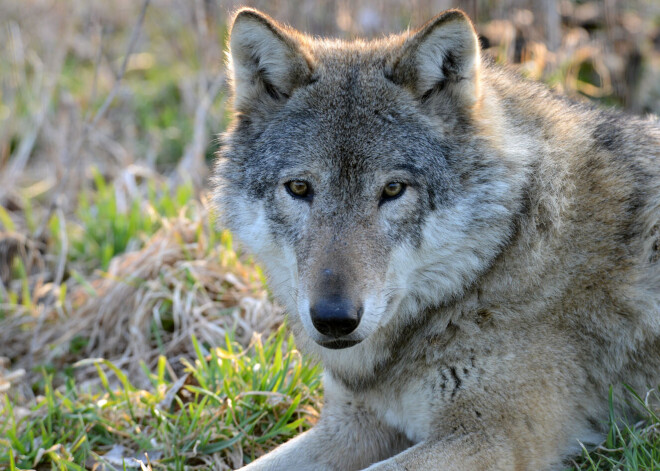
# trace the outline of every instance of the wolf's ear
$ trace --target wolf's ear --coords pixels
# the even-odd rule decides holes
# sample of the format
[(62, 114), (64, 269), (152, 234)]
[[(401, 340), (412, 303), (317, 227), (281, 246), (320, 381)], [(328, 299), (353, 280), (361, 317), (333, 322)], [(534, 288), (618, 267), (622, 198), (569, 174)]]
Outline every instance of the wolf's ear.
[(254, 100), (282, 101), (287, 99), (295, 88), (308, 80), (311, 73), (309, 61), (302, 51), (300, 43), (293, 32), (287, 30), (266, 15), (254, 9), (245, 8), (238, 11), (232, 25), (229, 42), (229, 67), (234, 95), (234, 107), (239, 111), (246, 111), (255, 106)]
[(418, 98), (425, 99), (437, 92), (448, 93), (462, 105), (471, 106), (478, 101), (480, 93), (479, 81), (480, 51), (478, 38), (469, 18), (461, 10), (449, 10), (435, 17), (405, 41), (399, 54), (395, 60), (391, 70), (393, 82), (410, 87)]

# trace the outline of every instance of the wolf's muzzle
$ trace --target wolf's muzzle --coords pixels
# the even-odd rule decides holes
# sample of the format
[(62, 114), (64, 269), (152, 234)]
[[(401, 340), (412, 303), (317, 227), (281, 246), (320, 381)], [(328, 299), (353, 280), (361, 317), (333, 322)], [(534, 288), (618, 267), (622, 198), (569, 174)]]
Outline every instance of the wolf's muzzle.
[(363, 310), (361, 307), (356, 308), (353, 303), (345, 299), (336, 297), (318, 300), (310, 309), (311, 319), (314, 326), (321, 334), (335, 338), (339, 338), (347, 335), (354, 331), (359, 325)]

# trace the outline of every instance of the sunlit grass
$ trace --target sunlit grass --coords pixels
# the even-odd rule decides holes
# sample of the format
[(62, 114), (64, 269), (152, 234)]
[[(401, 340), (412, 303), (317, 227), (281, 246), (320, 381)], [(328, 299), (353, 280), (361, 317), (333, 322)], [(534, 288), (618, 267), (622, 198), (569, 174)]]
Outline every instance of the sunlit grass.
[(317, 421), (320, 396), (320, 367), (301, 356), (295, 348), (292, 338), (282, 328), (265, 340), (256, 335), (248, 349), (242, 348), (228, 337), (226, 348), (205, 347), (193, 338), (197, 353), (194, 362), (186, 362), (184, 373), (175, 379), (165, 357), (160, 357), (155, 371), (144, 370), (152, 387), (143, 389), (134, 385), (132, 380), (111, 362), (104, 360), (83, 360), (80, 365), (95, 363), (101, 383), (98, 391), (85, 391), (70, 380), (61, 388), (52, 388), (52, 376), (46, 374), (44, 391), (28, 408), (18, 407), (6, 395), (0, 417), (0, 466), (28, 469), (49, 465), (54, 469), (84, 469), (85, 464), (104, 462), (103, 454), (122, 448), (124, 458), (149, 456), (153, 469), (207, 469), (210, 463), (221, 461), (238, 467), (245, 453), (247, 461), (313, 425)]
[[(173, 193), (161, 190), (157, 191), (154, 184), (149, 185), (149, 190), (146, 198), (139, 194), (127, 195), (108, 184), (97, 170), (93, 168), (93, 181), (96, 188), (92, 191), (82, 191), (78, 199), (77, 220), (73, 225), (70, 237), (70, 257), (73, 262), (86, 261), (90, 269), (107, 269), (112, 258), (130, 248), (134, 250), (140, 248), (147, 237), (156, 232), (162, 225), (163, 218), (173, 218), (184, 209), (194, 194), (191, 185), (182, 185)], [(50, 228), (55, 239), (61, 239), (60, 229), (61, 225), (56, 214), (50, 220)]]
[(649, 471), (660, 470), (660, 420), (658, 416), (658, 410), (654, 410), (649, 404), (660, 399), (658, 391), (654, 390), (642, 397), (635, 391), (629, 388), (625, 399), (639, 411), (640, 419), (633, 423), (623, 420), (615, 413), (615, 404), (611, 392), (609, 400), (610, 407), (609, 422), (609, 430), (605, 442), (594, 449), (583, 448), (582, 456), (575, 463), (573, 470), (602, 471), (609, 470), (634, 471)]

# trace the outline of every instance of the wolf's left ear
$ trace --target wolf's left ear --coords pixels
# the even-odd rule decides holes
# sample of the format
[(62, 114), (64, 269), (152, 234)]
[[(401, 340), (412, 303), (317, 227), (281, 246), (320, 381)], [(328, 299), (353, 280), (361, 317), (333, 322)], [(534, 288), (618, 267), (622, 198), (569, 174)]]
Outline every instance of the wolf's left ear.
[(435, 17), (405, 41), (400, 52), (395, 58), (391, 71), (392, 78), (394, 82), (411, 88), (418, 98), (424, 99), (437, 92), (446, 93), (465, 106), (472, 106), (478, 101), (480, 94), (479, 72), (480, 64), (480, 51), (478, 38), (470, 19), (461, 10), (449, 10)]
[(272, 104), (286, 100), (295, 88), (308, 81), (311, 73), (309, 62), (302, 49), (301, 44), (293, 31), (279, 25), (268, 16), (254, 9), (244, 8), (237, 12), (232, 25), (229, 42), (229, 68), (234, 97), (234, 107), (237, 111), (246, 112), (266, 101)]

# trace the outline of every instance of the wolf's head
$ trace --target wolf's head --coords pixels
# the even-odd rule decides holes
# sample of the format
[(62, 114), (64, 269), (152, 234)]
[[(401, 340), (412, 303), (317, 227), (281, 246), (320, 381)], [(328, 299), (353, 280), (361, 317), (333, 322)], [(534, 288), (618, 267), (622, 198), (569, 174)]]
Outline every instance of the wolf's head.
[(355, 346), (392, 321), (395, 312), (401, 329), (419, 308), (445, 303), (457, 296), (491, 263), (511, 231), (510, 217), (518, 184), (508, 176), (515, 163), (502, 157), (502, 145), (497, 130), (498, 112), (485, 98), (478, 41), (469, 19), (459, 11), (446, 11), (416, 31), (374, 42), (315, 40), (279, 24), (260, 12), (243, 8), (235, 17), (229, 42), (229, 62), (236, 117), (224, 140), (216, 171), (217, 197), (225, 223), (266, 266), (273, 291), (288, 308), (292, 317), (315, 343), (332, 350)]

